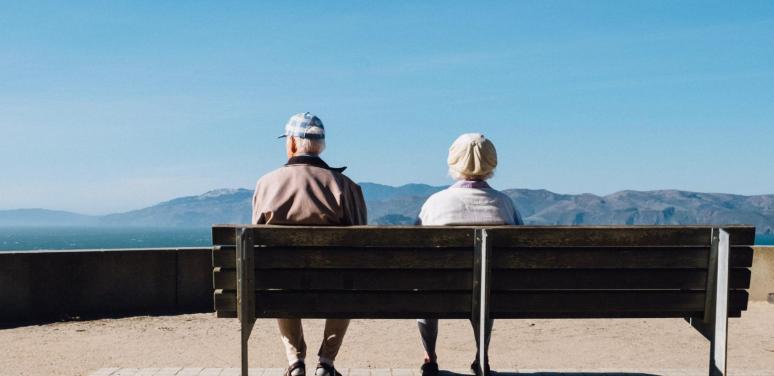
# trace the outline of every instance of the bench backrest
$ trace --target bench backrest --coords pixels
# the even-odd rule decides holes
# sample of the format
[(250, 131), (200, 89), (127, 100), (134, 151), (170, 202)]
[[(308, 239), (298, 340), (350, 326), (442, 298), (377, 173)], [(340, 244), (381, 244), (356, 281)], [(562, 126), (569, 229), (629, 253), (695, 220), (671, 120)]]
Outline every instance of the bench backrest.
[[(237, 317), (238, 249), (247, 249), (240, 257), (248, 269), (244, 275), (244, 285), (254, 290), (254, 302), (246, 301), (254, 310), (254, 317), (269, 318), (303, 317), (308, 318), (338, 317), (345, 318), (469, 318), (478, 315), (474, 308), (486, 299), (489, 313), (493, 318), (614, 317), (703, 317), (708, 303), (707, 287), (713, 282), (713, 233), (716, 242), (718, 228), (711, 226), (516, 226), (490, 227), (397, 227), (391, 226), (313, 227), (217, 225), (213, 227), (214, 303), (218, 317)], [(730, 241), (728, 313), (738, 317), (746, 307), (753, 251), (754, 226), (721, 226), (728, 232)]]

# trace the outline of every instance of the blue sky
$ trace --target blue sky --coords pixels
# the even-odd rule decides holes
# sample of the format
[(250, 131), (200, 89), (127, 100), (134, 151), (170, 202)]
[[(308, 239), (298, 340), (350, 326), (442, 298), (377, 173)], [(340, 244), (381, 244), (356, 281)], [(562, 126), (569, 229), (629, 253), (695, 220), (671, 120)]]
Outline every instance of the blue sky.
[(236, 2), (126, 2), (2, 2), (0, 13), (0, 209), (41, 207), (97, 214), (137, 208), (182, 195), (197, 194), (220, 187), (251, 187), (259, 176), (284, 163), (284, 144), (275, 138), (291, 113), (310, 111), (320, 115), (327, 127), (328, 149), (323, 156), (331, 165), (346, 165), (352, 179), (398, 185), (413, 182), (448, 185), (445, 162), (448, 146), (461, 132), (482, 132), (495, 142), (501, 162), (492, 184), (497, 188), (543, 188), (558, 192), (607, 194), (626, 189), (647, 190), (668, 188), (747, 194), (774, 193), (774, 2), (655, 1), (413, 2), (279, 2), (273, 5)]

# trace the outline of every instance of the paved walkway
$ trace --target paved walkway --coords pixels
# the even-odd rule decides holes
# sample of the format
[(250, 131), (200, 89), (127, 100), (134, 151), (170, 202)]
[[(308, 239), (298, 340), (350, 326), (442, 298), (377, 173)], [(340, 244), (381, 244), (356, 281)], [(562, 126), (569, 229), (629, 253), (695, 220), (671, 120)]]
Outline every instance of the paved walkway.
[[(672, 369), (656, 370), (610, 370), (606, 369), (592, 370), (539, 370), (522, 369), (518, 370), (506, 370), (494, 371), (495, 375), (505, 376), (517, 374), (530, 374), (534, 376), (649, 376), (706, 376), (708, 371), (699, 369), (687, 370)], [(91, 376), (239, 376), (241, 371), (237, 368), (172, 368), (103, 368), (88, 375)], [(421, 376), (421, 372), (417, 369), (340, 369), (341, 376)], [(282, 376), (285, 369), (275, 368), (255, 368), (250, 370), (250, 376)], [(731, 376), (774, 376), (774, 370), (745, 370), (743, 371), (728, 371)], [(452, 370), (450, 371), (441, 371), (441, 376), (471, 376), (470, 370)]]

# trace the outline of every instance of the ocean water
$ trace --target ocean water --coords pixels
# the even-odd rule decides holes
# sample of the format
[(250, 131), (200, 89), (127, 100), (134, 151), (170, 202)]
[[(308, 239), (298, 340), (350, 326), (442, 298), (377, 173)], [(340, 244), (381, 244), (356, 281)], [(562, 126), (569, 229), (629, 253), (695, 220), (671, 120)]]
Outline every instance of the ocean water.
[[(19, 250), (56, 250), (79, 249), (120, 248), (187, 247), (211, 246), (211, 228), (185, 228), (103, 227), (0, 227), (0, 251)], [(756, 236), (756, 245), (774, 245), (774, 234)]]
[(186, 247), (211, 246), (211, 228), (156, 228), (132, 227), (0, 227), (0, 251), (17, 250), (56, 250), (79, 249), (120, 248)]
[(774, 234), (760, 234), (756, 236), (755, 244), (758, 245), (774, 245)]

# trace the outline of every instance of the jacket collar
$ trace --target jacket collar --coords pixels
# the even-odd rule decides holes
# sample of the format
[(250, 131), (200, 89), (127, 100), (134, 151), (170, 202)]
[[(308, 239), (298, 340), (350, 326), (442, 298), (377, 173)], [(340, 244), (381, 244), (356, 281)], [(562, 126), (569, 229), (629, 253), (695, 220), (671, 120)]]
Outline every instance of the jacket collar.
[(298, 165), (308, 165), (325, 169), (340, 173), (344, 171), (347, 167), (342, 167), (336, 168), (328, 166), (322, 159), (316, 156), (303, 155), (291, 157), (285, 165), (285, 166)]
[(462, 180), (457, 182), (450, 187), (455, 188), (470, 188), (487, 189), (491, 188), (486, 181), (480, 180)]

